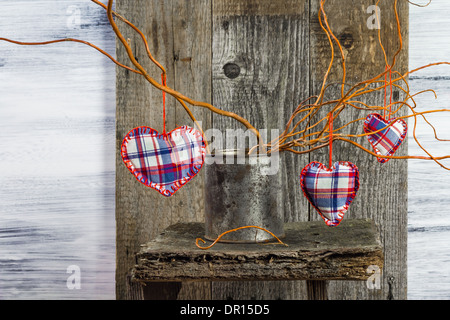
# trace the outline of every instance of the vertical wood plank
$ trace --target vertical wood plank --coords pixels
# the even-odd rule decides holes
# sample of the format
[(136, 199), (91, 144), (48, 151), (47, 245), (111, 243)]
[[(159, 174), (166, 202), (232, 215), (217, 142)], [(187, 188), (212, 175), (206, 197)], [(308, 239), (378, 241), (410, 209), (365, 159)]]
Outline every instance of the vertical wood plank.
[[(281, 128), (299, 102), (318, 91), (329, 60), (328, 42), (317, 21), (318, 2), (303, 0), (292, 0), (283, 2), (263, 1), (224, 0), (206, 1), (199, 8), (188, 1), (144, 1), (118, 0), (117, 5), (118, 11), (142, 28), (149, 38), (152, 51), (157, 59), (166, 66), (168, 73), (168, 84), (182, 92), (192, 93), (191, 97), (197, 100), (210, 101), (219, 108), (235, 112), (247, 118), (259, 129)], [(367, 290), (364, 283), (333, 281), (326, 284), (329, 299), (358, 298), (382, 299), (390, 296), (397, 299), (406, 298), (406, 225), (407, 169), (405, 161), (392, 160), (381, 167), (376, 160), (343, 143), (335, 144), (334, 160), (348, 160), (357, 164), (361, 172), (361, 188), (346, 218), (372, 218), (380, 227), (381, 239), (385, 246), (386, 261), (383, 271), (382, 289), (374, 293)], [(151, 190), (143, 188), (128, 172), (117, 156), (116, 218), (117, 224), (117, 299), (125, 298), (126, 274), (133, 264), (134, 255), (140, 244), (148, 241), (170, 224), (181, 220), (202, 219), (201, 181), (191, 190), (182, 190), (172, 199), (163, 199)], [(366, 9), (371, 3), (365, 0), (343, 2), (329, 0), (326, 5), (331, 25), (337, 36), (345, 42), (349, 82), (356, 82), (382, 72), (384, 65), (377, 48), (376, 30), (368, 30)], [(158, 130), (162, 130), (162, 94), (139, 77), (118, 69), (117, 86), (117, 151), (124, 135), (138, 125), (149, 125)], [(183, 297), (195, 296), (191, 292), (212, 292), (210, 297), (217, 299), (278, 299), (301, 299), (307, 297), (307, 291), (319, 292), (312, 282), (307, 289), (304, 282), (254, 283), (232, 283), (202, 284), (200, 289), (185, 287)], [(287, 155), (280, 172), (285, 179), (286, 196), (285, 221), (316, 220), (320, 218), (307, 204), (299, 189), (297, 173), (311, 160), (327, 162), (327, 149), (305, 157)], [(381, 5), (382, 19), (382, 37), (390, 57), (396, 49), (397, 44), (391, 3)], [(229, 119), (209, 115), (203, 111), (195, 111), (196, 116), (206, 124), (222, 130), (240, 127)], [(183, 124), (187, 120), (173, 99), (168, 99), (167, 129)], [(134, 33), (126, 31), (126, 35), (135, 46), (135, 54), (141, 62), (145, 60), (145, 53)], [(404, 45), (407, 49), (407, 3), (399, 2), (404, 35)], [(347, 110), (343, 117), (350, 119), (366, 116), (359, 111)], [(403, 54), (398, 60), (402, 73), (407, 70), (407, 54)], [(372, 104), (381, 103), (381, 95), (377, 94), (364, 101)], [(329, 82), (339, 82), (339, 65), (331, 77)], [(160, 71), (144, 63), (158, 79)], [(126, 57), (124, 51), (118, 46), (117, 55), (119, 59)], [(407, 150), (405, 142), (397, 154), (406, 154)], [(331, 96), (339, 94), (339, 85), (330, 91)], [(348, 130), (354, 132), (362, 129), (352, 125)]]
[[(172, 15), (173, 25), (172, 29), (174, 66), (174, 88), (180, 92), (196, 100), (211, 103), (211, 4), (211, 0), (198, 0), (194, 2), (187, 0), (173, 1)], [(184, 221), (204, 221), (203, 180), (203, 169), (194, 180), (189, 182), (189, 187), (180, 189), (177, 199), (173, 204), (172, 222)], [(199, 107), (190, 107), (197, 120), (202, 123), (202, 127), (205, 132), (210, 127), (212, 115), (210, 111)], [(195, 126), (181, 104), (176, 103), (174, 128), (184, 125)]]
[(129, 300), (144, 300), (144, 289), (141, 283), (133, 282), (131, 276), (132, 275), (127, 275), (127, 294), (126, 299)]
[[(211, 103), (211, 48), (211, 0), (197, 0), (193, 2), (188, 0), (172, 1), (172, 19), (173, 23), (172, 32), (174, 40), (173, 46), (174, 70), (174, 88), (196, 100)], [(177, 198), (172, 202), (172, 212), (171, 223), (191, 221), (204, 222), (204, 203), (203, 199), (204, 189), (204, 169), (191, 181), (187, 187), (180, 190), (176, 193)], [(184, 282), (176, 299), (204, 300), (211, 298), (211, 282)], [(211, 111), (198, 107), (191, 107), (194, 116), (201, 124), (204, 131), (211, 127)], [(175, 128), (187, 124), (194, 128), (194, 124), (182, 106), (177, 103), (175, 109)]]
[[(126, 275), (134, 264), (134, 256), (140, 245), (152, 239), (169, 225), (181, 221), (197, 221), (203, 219), (202, 190), (202, 176), (198, 175), (183, 188), (170, 198), (163, 197), (154, 190), (144, 187), (131, 175), (123, 164), (119, 152), (123, 137), (132, 129), (138, 126), (150, 126), (161, 132), (163, 128), (162, 115), (162, 93), (154, 88), (141, 77), (121, 69), (117, 69), (117, 101), (116, 148), (117, 152), (116, 161), (116, 244), (116, 299), (126, 299)], [(117, 11), (139, 27), (147, 37), (152, 54), (167, 70), (167, 85), (197, 100), (211, 101), (210, 84), (210, 47), (210, 0), (198, 1), (195, 6), (187, 0), (169, 1), (155, 0), (151, 1), (133, 0), (119, 0), (116, 4)], [(133, 30), (118, 22), (125, 37), (129, 39), (138, 60), (158, 82), (161, 78), (161, 71), (149, 61), (139, 36)], [(182, 125), (194, 125), (183, 113), (183, 109), (169, 95), (166, 100), (166, 126), (168, 131)], [(118, 42), (117, 53), (118, 61), (127, 61), (126, 52)], [(199, 121), (204, 115), (208, 125), (207, 114), (202, 111), (193, 110)], [(186, 299), (189, 289), (182, 290)], [(209, 282), (203, 292), (209, 293)]]
[[(407, 197), (407, 160), (391, 160), (385, 164), (379, 164), (375, 158), (342, 142), (336, 142), (333, 146), (333, 161), (350, 161), (357, 165), (360, 171), (360, 188), (357, 196), (346, 214), (346, 218), (372, 218), (380, 228), (381, 240), (384, 245), (385, 263), (383, 270), (382, 288), (378, 290), (369, 290), (364, 282), (332, 281), (328, 283), (328, 299), (387, 299), (389, 291), (388, 277), (393, 276), (395, 280), (391, 290), (395, 299), (406, 299)], [(356, 0), (348, 1), (328, 0), (325, 6), (331, 28), (343, 45), (346, 57), (347, 83), (354, 84), (365, 79), (369, 79), (385, 70), (384, 58), (378, 44), (377, 30), (370, 30), (367, 26), (367, 21), (370, 17), (366, 9), (374, 3), (368, 0)], [(311, 8), (311, 89), (315, 92), (319, 91), (331, 54), (328, 41), (318, 22), (319, 1), (313, 1)], [(381, 37), (390, 62), (399, 45), (393, 7), (394, 1), (380, 2), (381, 20)], [(408, 3), (399, 0), (398, 5), (402, 28), (404, 50), (397, 60), (396, 69), (405, 74), (408, 68)], [(339, 52), (336, 47), (336, 60), (328, 83), (336, 83), (329, 91), (328, 98), (339, 96), (342, 71)], [(369, 112), (352, 109), (348, 109), (335, 123), (337, 127), (352, 119), (365, 118)], [(360, 100), (371, 105), (382, 105), (384, 92), (367, 96)], [(312, 159), (328, 164), (328, 148), (311, 155)], [(362, 121), (348, 127), (344, 133), (362, 133)], [(396, 154), (401, 155), (407, 154), (407, 142), (405, 141)], [(372, 149), (365, 137), (357, 141), (367, 148)], [(321, 219), (317, 213), (311, 209), (311, 220)], [(329, 110), (317, 115), (321, 117), (325, 117)], [(405, 115), (405, 110), (398, 115)]]
[(307, 285), (307, 289), (308, 299), (311, 300), (326, 300), (328, 299), (327, 288), (327, 281), (317, 280), (309, 280), (311, 281), (306, 281)]
[[(213, 82), (213, 104), (222, 109), (234, 112), (246, 118), (258, 129), (283, 129), (293, 111), (303, 99), (307, 98), (309, 93), (309, 14), (309, 2), (305, 0), (292, 0), (280, 2), (265, 0), (214, 0), (213, 5), (213, 58), (212, 62)], [(249, 283), (243, 282), (213, 283), (213, 298), (220, 299), (255, 299), (302, 298), (304, 282), (291, 283), (282, 282), (268, 283), (261, 282)], [(284, 189), (280, 191), (285, 197), (285, 221), (303, 221), (308, 219), (308, 206), (300, 191), (297, 174), (307, 164), (309, 156), (302, 157), (286, 154), (280, 168), (280, 173), (283, 177)], [(242, 129), (241, 125), (230, 119), (213, 115), (213, 127), (223, 132), (227, 129)], [(224, 148), (234, 148), (233, 144)]]
[[(257, 129), (283, 129), (293, 111), (301, 101), (309, 96), (309, 2), (305, 0), (294, 0), (282, 2), (264, 1), (234, 1), (215, 0), (213, 10), (213, 59), (212, 63), (213, 83), (213, 104), (225, 110), (235, 112), (249, 120)], [(285, 216), (287, 221), (302, 221), (307, 220), (306, 208), (307, 204), (298, 187), (298, 169), (306, 165), (308, 158), (286, 154), (286, 161), (282, 163), (281, 173), (286, 181), (286, 199)], [(222, 130), (243, 127), (232, 119), (213, 115), (213, 127)], [(235, 75), (226, 75), (226, 65), (237, 65), (239, 72)]]
[[(124, 279), (135, 262), (135, 253), (140, 249), (140, 244), (149, 241), (161, 230), (168, 225), (171, 209), (154, 191), (138, 185), (139, 183), (128, 171), (124, 165), (119, 153), (123, 137), (132, 129), (138, 126), (150, 126), (162, 132), (162, 96), (157, 90), (153, 90), (143, 78), (125, 70), (117, 69), (116, 97), (117, 95), (116, 125), (116, 222), (116, 299), (126, 299), (124, 284)], [(160, 18), (171, 16), (171, 11), (161, 3), (161, 7), (157, 11), (157, 1), (137, 1), (117, 1), (116, 6), (118, 12), (134, 23), (147, 35), (155, 57), (166, 66), (169, 76), (168, 84), (173, 85), (173, 72), (165, 59), (170, 51), (164, 49), (172, 46), (167, 26), (164, 22), (158, 23), (152, 21), (150, 12), (159, 11)], [(143, 66), (150, 69), (158, 80), (160, 77), (157, 68), (151, 68), (151, 62), (147, 61), (145, 50), (142, 46), (139, 37), (134, 32), (119, 21), (118, 24), (124, 35), (130, 42), (134, 50), (134, 55)], [(127, 54), (119, 42), (117, 48), (117, 58), (122, 61), (127, 61)], [(167, 109), (171, 110), (171, 106), (169, 101)]]

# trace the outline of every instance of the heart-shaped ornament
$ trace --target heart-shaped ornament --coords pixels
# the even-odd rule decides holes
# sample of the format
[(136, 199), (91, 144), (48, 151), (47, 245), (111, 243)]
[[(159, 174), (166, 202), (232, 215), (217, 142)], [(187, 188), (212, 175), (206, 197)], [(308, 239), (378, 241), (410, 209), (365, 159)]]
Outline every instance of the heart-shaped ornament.
[[(393, 119), (389, 121), (384, 119), (380, 114), (373, 113), (368, 115), (364, 123), (364, 131), (368, 134), (368, 139), (374, 150), (377, 155), (386, 156), (392, 156), (400, 146), (407, 134), (407, 123), (402, 119)], [(390, 158), (381, 158), (377, 157), (377, 160), (381, 163), (386, 163)]]
[(133, 129), (127, 134), (123, 140), (121, 148), (121, 155), (124, 162), (131, 173), (135, 176), (137, 180), (145, 185), (158, 191), (163, 195), (167, 197), (172, 195), (195, 176), (201, 169), (205, 160), (206, 146), (201, 132), (186, 126), (180, 127), (167, 134), (161, 134), (152, 128), (143, 126)]
[(305, 196), (311, 204), (318, 212), (328, 226), (337, 226), (341, 222), (351, 203), (355, 197), (359, 188), (359, 170), (352, 162), (336, 162), (332, 168), (327, 168), (324, 164), (317, 162), (310, 162), (302, 171), (300, 177), (300, 182), (302, 190)]

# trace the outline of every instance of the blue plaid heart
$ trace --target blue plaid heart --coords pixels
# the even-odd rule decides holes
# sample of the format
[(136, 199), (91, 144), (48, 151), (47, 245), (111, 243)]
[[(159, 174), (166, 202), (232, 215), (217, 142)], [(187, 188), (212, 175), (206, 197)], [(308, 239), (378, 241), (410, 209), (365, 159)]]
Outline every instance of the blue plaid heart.
[(176, 129), (165, 135), (159, 133), (152, 128), (143, 126), (134, 129), (129, 132), (123, 140), (121, 148), (121, 156), (126, 166), (136, 179), (145, 185), (158, 191), (163, 195), (168, 197), (172, 195), (195, 176), (199, 172), (203, 165), (206, 151), (202, 134), (198, 131), (192, 128), (185, 126)]
[(300, 182), (302, 190), (305, 196), (322, 217), (328, 226), (337, 226), (343, 218), (355, 196), (359, 188), (359, 171), (357, 167), (350, 162), (336, 162), (331, 170), (321, 163), (317, 162), (312, 162), (302, 170), (300, 177)]
[[(392, 156), (400, 146), (407, 134), (407, 125), (405, 121), (401, 119), (393, 119), (389, 121), (385, 120), (380, 114), (374, 113), (368, 115), (364, 123), (364, 131), (369, 134), (368, 139), (377, 155), (388, 156)], [(381, 163), (389, 162), (389, 158), (376, 158)]]

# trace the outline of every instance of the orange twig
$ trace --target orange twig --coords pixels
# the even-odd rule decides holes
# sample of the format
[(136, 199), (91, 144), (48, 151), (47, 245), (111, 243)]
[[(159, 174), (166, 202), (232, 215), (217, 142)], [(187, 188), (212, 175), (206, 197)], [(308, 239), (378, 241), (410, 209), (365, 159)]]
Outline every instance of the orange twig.
[[(349, 138), (360, 138), (368, 135), (359, 133), (341, 134), (342, 130), (350, 125), (364, 120), (364, 118), (346, 120), (340, 127), (329, 130), (331, 117), (327, 116), (317, 119), (317, 115), (322, 114), (322, 110), (326, 108), (326, 115), (333, 115), (333, 119), (338, 120), (345, 109), (350, 108), (372, 112), (396, 108), (391, 114), (395, 114), (405, 107), (409, 109), (412, 114), (398, 118), (415, 118), (412, 133), (415, 142), (429, 157), (405, 156), (400, 159), (422, 159), (433, 160), (444, 167), (439, 161), (448, 157), (435, 157), (424, 148), (416, 137), (417, 117), (422, 117), (427, 124), (433, 129), (436, 140), (441, 141), (449, 141), (439, 138), (435, 128), (426, 117), (427, 113), (444, 112), (450, 112), (446, 109), (418, 112), (414, 110), (416, 105), (415, 96), (427, 92), (435, 92), (430, 89), (411, 94), (408, 82), (406, 77), (415, 72), (431, 67), (441, 65), (450, 65), (450, 62), (435, 62), (415, 69), (402, 74), (394, 69), (398, 56), (403, 48), (402, 32), (397, 8), (398, 0), (394, 1), (393, 8), (395, 15), (399, 45), (390, 64), (381, 38), (381, 30), (378, 31), (378, 42), (384, 57), (386, 69), (373, 77), (352, 85), (346, 84), (346, 58), (339, 40), (334, 34), (329, 23), (325, 7), (326, 0), (320, 0), (320, 9), (318, 13), (318, 18), (320, 26), (327, 37), (331, 52), (331, 57), (318, 94), (305, 99), (297, 107), (292, 113), (281, 135), (267, 144), (263, 142), (258, 131), (250, 122), (237, 114), (219, 109), (208, 103), (193, 100), (162, 83), (158, 83), (141, 64), (137, 61), (129, 44), (125, 39), (114, 20), (114, 16), (136, 31), (143, 42), (149, 59), (166, 75), (166, 69), (152, 56), (147, 40), (142, 31), (124, 17), (112, 10), (113, 0), (108, 0), (107, 6), (98, 0), (90, 0), (94, 3), (104, 8), (111, 26), (124, 48), (133, 67), (129, 67), (118, 61), (106, 52), (89, 42), (71, 38), (40, 42), (22, 42), (4, 38), (0, 40), (20, 45), (45, 45), (69, 41), (85, 44), (95, 49), (107, 57), (120, 67), (142, 76), (154, 87), (172, 96), (179, 102), (198, 128), (202, 130), (187, 104), (204, 108), (223, 116), (230, 117), (241, 123), (256, 135), (258, 139), (258, 146), (251, 148), (251, 152), (260, 146), (260, 152), (265, 151), (269, 152), (284, 151), (302, 154), (311, 152), (329, 145), (335, 140), (340, 140), (350, 142)], [(357, 99), (361, 97), (386, 90), (387, 85), (391, 85), (405, 94), (405, 100), (391, 103), (387, 106), (371, 106)], [(333, 67), (336, 44), (341, 55), (342, 75), (340, 97), (329, 100), (325, 100), (325, 94), (332, 85), (327, 81)], [(398, 75), (388, 83), (382, 79), (389, 73)], [(357, 142), (351, 140), (352, 144), (372, 155), (376, 155), (372, 152), (360, 146)], [(428, 6), (431, 1), (424, 5), (420, 5), (407, 0), (411, 4), (419, 6)], [(345, 85), (350, 89), (345, 91)], [(376, 0), (378, 5), (381, 0)], [(326, 143), (331, 136), (330, 142)], [(314, 103), (309, 101), (315, 99)]]
[(268, 230), (264, 228), (256, 226), (245, 226), (237, 228), (226, 231), (220, 235), (218, 237), (212, 244), (206, 247), (201, 247), (198, 243), (200, 240), (202, 243), (206, 243), (203, 239), (199, 238), (196, 239), (196, 246), (202, 250), (206, 250), (211, 248), (224, 236), (229, 233), (238, 231), (244, 229), (250, 228), (254, 228), (265, 231), (275, 238), (278, 242), (278, 243), (283, 245), (287, 247), (288, 245), (284, 243), (274, 234)]

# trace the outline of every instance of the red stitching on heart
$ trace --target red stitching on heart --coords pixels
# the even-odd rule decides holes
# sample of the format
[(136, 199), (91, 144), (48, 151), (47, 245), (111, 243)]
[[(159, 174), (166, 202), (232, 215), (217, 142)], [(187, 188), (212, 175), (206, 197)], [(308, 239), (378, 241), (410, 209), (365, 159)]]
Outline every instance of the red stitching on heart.
[[(174, 194), (200, 171), (204, 163), (206, 151), (206, 146), (201, 133), (194, 129), (186, 126), (179, 127), (173, 130), (168, 134), (160, 133), (154, 129), (146, 126), (141, 126), (129, 131), (123, 140), (121, 147), (121, 157), (128, 169), (139, 182), (146, 186), (158, 191), (163, 195), (167, 197), (171, 196)], [(185, 176), (178, 180), (173, 182), (169, 189), (167, 189), (159, 183), (155, 183), (142, 174), (140, 168), (136, 168), (132, 161), (129, 158), (129, 154), (127, 149), (127, 145), (137, 131), (140, 134), (145, 134), (157, 139), (163, 139), (164, 141), (168, 141), (169, 137), (175, 137), (180, 136), (182, 132), (188, 133), (201, 142), (200, 147), (200, 152), (202, 160), (200, 165), (194, 165), (187, 171)]]
[[(348, 210), (350, 205), (356, 196), (358, 190), (360, 185), (359, 178), (359, 170), (356, 165), (348, 161), (342, 161), (335, 163), (332, 168), (328, 168), (323, 164), (317, 161), (313, 161), (306, 166), (301, 172), (300, 177), (300, 183), (302, 191), (304, 195), (308, 201), (316, 210), (328, 226), (333, 227), (338, 226), (342, 220), (345, 214)], [(348, 194), (347, 199), (342, 209), (338, 210), (338, 214), (337, 223), (335, 223), (323, 215), (321, 211), (316, 205), (314, 201), (308, 193), (304, 181), (304, 177), (308, 171), (313, 165), (317, 166), (320, 170), (324, 170), (328, 172), (331, 172), (336, 169), (336, 164), (340, 166), (344, 166), (352, 168), (355, 174), (355, 186), (352, 192)]]

